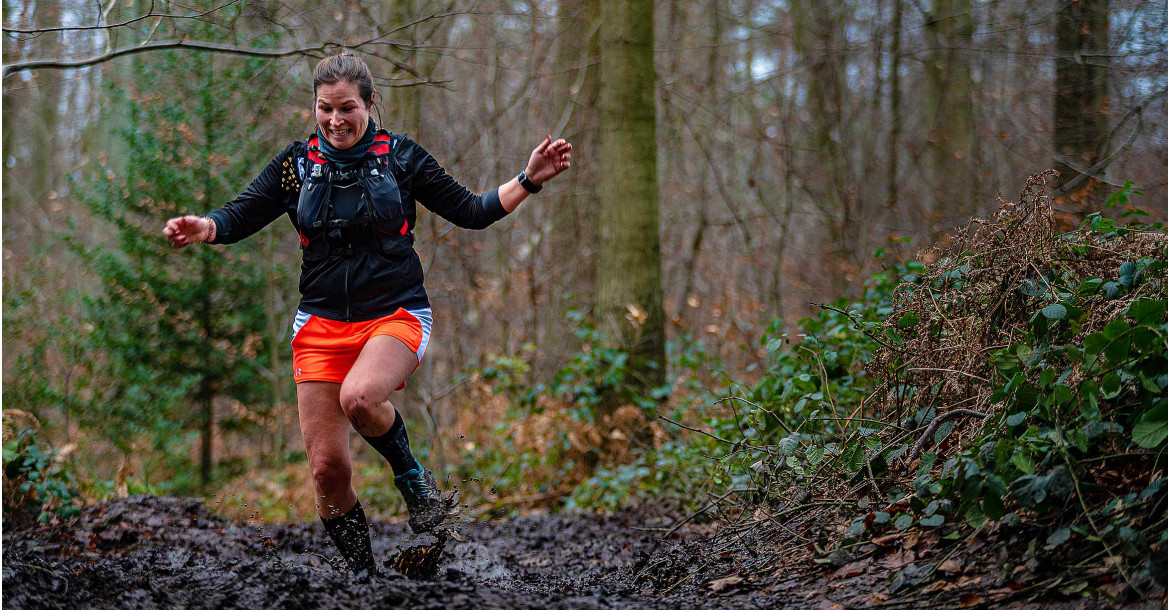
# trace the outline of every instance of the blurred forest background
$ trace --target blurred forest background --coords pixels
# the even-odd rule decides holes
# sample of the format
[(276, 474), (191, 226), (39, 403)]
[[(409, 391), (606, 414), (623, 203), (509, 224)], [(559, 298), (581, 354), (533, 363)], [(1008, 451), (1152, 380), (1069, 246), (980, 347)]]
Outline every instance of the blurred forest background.
[[(214, 209), (235, 196), (282, 147), (312, 130), (310, 72), (318, 58), (346, 47), (363, 55), (378, 77), (381, 126), (414, 137), (466, 186), (481, 193), (514, 176), (546, 132), (574, 143), (574, 167), (502, 222), (483, 232), (460, 231), (424, 212), (416, 236), (437, 321), (428, 356), (396, 400), (429, 465), (459, 481), (478, 507), (504, 512), (538, 506), (604, 506), (616, 499), (579, 488), (610, 472), (615, 485), (679, 466), (660, 461), (641, 470), (605, 470), (647, 448), (668, 446), (676, 431), (652, 421), (653, 414), (725, 409), (714, 401), (767, 376), (787, 323), (818, 312), (810, 303), (862, 298), (866, 279), (892, 261), (906, 260), (1016, 194), (1029, 174), (1055, 167), (1058, 221), (1071, 229), (1092, 211), (1116, 217), (1118, 199), (1165, 221), (1167, 194), (1167, 6), (1138, 0), (856, 0), (713, 0), (607, 4), (596, 0), (513, 2), (199, 2), (4, 1), (3, 347), (6, 462), (14, 431), (33, 429), (53, 465), (87, 496), (140, 492), (213, 497), (226, 504), (260, 506), (273, 518), (311, 518), (312, 497), (295, 415), (289, 326), (298, 298), (299, 247), (285, 219), (237, 246), (169, 250), (160, 233), (165, 217)], [(378, 457), (357, 443), (359, 492), (376, 513), (401, 511)]]

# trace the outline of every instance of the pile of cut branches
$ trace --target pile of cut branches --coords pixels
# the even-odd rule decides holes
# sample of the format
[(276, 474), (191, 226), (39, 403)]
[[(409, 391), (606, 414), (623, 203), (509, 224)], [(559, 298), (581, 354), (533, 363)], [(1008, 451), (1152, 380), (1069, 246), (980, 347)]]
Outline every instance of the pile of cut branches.
[[(902, 276), (890, 302), (857, 307), (825, 309), (847, 314), (873, 345), (870, 361), (844, 374), (870, 378), (874, 391), (858, 403), (844, 404), (820, 397), (818, 410), (806, 415), (783, 404), (758, 404), (744, 422), (760, 424), (761, 433), (747, 434), (727, 457), (730, 468), (739, 455), (753, 459), (735, 510), (718, 510), (729, 523), (714, 539), (715, 548), (740, 549), (751, 559), (737, 566), (741, 578), (760, 578), (781, 566), (827, 564), (855, 577), (876, 561), (898, 569), (889, 592), (980, 562), (993, 581), (926, 585), (979, 595), (998, 586), (999, 600), (1020, 594), (1117, 598), (1164, 593), (1166, 564), (1167, 240), (1163, 227), (1124, 226), (1094, 213), (1075, 231), (1058, 234), (1044, 184), (1048, 172), (1031, 176), (1016, 202), (1004, 201), (992, 216), (974, 221), (945, 244), (923, 253), (916, 272)], [(779, 442), (766, 441), (776, 419), (785, 420)], [(799, 347), (817, 349), (824, 337), (806, 336)], [(989, 544), (1003, 553), (976, 552)]]

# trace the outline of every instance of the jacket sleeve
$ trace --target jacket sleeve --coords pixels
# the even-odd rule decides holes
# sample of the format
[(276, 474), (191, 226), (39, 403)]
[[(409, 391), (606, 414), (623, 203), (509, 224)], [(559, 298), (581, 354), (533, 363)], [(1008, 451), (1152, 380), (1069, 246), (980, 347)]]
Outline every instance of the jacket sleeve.
[(212, 244), (233, 244), (257, 232), (287, 212), (286, 196), (289, 191), (300, 191), (295, 166), (298, 143), (293, 143), (273, 159), (241, 194), (222, 208), (207, 214), (216, 224), (216, 236)]
[(408, 140), (407, 145), (413, 145), (413, 180), (412, 191), (415, 199), (428, 209), (459, 227), (469, 229), (483, 229), (507, 215), (500, 201), (497, 188), (479, 195), (473, 193), (449, 176), (433, 157), (420, 146)]

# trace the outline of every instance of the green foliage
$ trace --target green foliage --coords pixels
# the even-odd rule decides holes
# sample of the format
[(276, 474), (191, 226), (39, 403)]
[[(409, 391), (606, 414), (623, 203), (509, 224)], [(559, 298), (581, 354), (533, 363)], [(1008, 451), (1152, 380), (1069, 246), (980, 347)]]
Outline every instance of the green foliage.
[(39, 438), (34, 429), (23, 431), (3, 445), (3, 469), (5, 485), (4, 504), (5, 516), (28, 514), (45, 523), (55, 516), (65, 520), (74, 517), (79, 513), (77, 483), (72, 473), (63, 464), (59, 457), (59, 451), (50, 447)]
[[(782, 431), (782, 423), (806, 433), (819, 432), (831, 434), (842, 430), (841, 419), (849, 415), (847, 408), (857, 404), (875, 388), (875, 381), (865, 374), (864, 367), (878, 344), (871, 337), (881, 332), (880, 323), (891, 314), (893, 292), (901, 282), (915, 283), (922, 267), (918, 262), (892, 266), (870, 278), (860, 299), (853, 302), (841, 299), (821, 308), (815, 316), (800, 319), (794, 332), (786, 330), (783, 319), (776, 318), (769, 326), (759, 341), (768, 354), (768, 363), (761, 380), (744, 390), (742, 397), (754, 404), (762, 438), (768, 439)], [(918, 320), (907, 319), (899, 321), (899, 326), (913, 326)]]
[[(994, 409), (974, 438), (964, 442), (963, 449), (938, 464), (935, 453), (924, 454), (911, 490), (898, 505), (906, 508), (891, 514), (896, 529), (954, 523), (977, 527), (989, 522), (1019, 523), (1022, 517), (1046, 521), (1046, 548), (1051, 551), (1078, 539), (1103, 545), (1110, 554), (1125, 554), (1140, 568), (1129, 577), (1136, 583), (1158, 578), (1156, 566), (1148, 561), (1150, 549), (1165, 548), (1165, 527), (1157, 525), (1166, 512), (1166, 476), (1156, 465), (1167, 453), (1167, 313), (1165, 261), (1146, 257), (1122, 262), (1106, 277), (1083, 277), (1070, 266), (1055, 265), (1051, 271), (1024, 283), (1019, 291), (1035, 304), (1024, 328), (1015, 329), (1019, 339), (988, 354), (994, 369), (990, 401)], [(1101, 486), (1099, 474), (1118, 469), (1150, 474), (1137, 490), (1113, 495)], [(858, 516), (849, 529), (850, 537), (880, 533), (889, 527), (876, 524), (871, 514)], [(1097, 235), (1106, 240), (1123, 238), (1127, 233), (1105, 219), (1095, 218)], [(933, 441), (940, 443), (950, 431), (948, 422), (937, 428)], [(860, 462), (845, 467), (856, 478), (865, 474)], [(916, 425), (925, 424), (934, 413), (919, 414)]]

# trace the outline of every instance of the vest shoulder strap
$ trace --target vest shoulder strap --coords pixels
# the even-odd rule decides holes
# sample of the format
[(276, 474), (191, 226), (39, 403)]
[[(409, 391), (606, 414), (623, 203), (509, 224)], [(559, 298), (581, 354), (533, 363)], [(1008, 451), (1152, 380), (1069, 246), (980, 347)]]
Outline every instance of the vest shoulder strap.
[[(374, 141), (366, 151), (372, 153), (375, 157), (389, 154), (393, 151), (397, 152), (401, 139), (405, 137), (405, 134), (396, 135), (383, 129), (379, 129), (376, 133)], [(319, 137), (315, 132), (306, 139), (307, 158), (315, 164), (325, 164), (326, 160), (321, 153)]]

